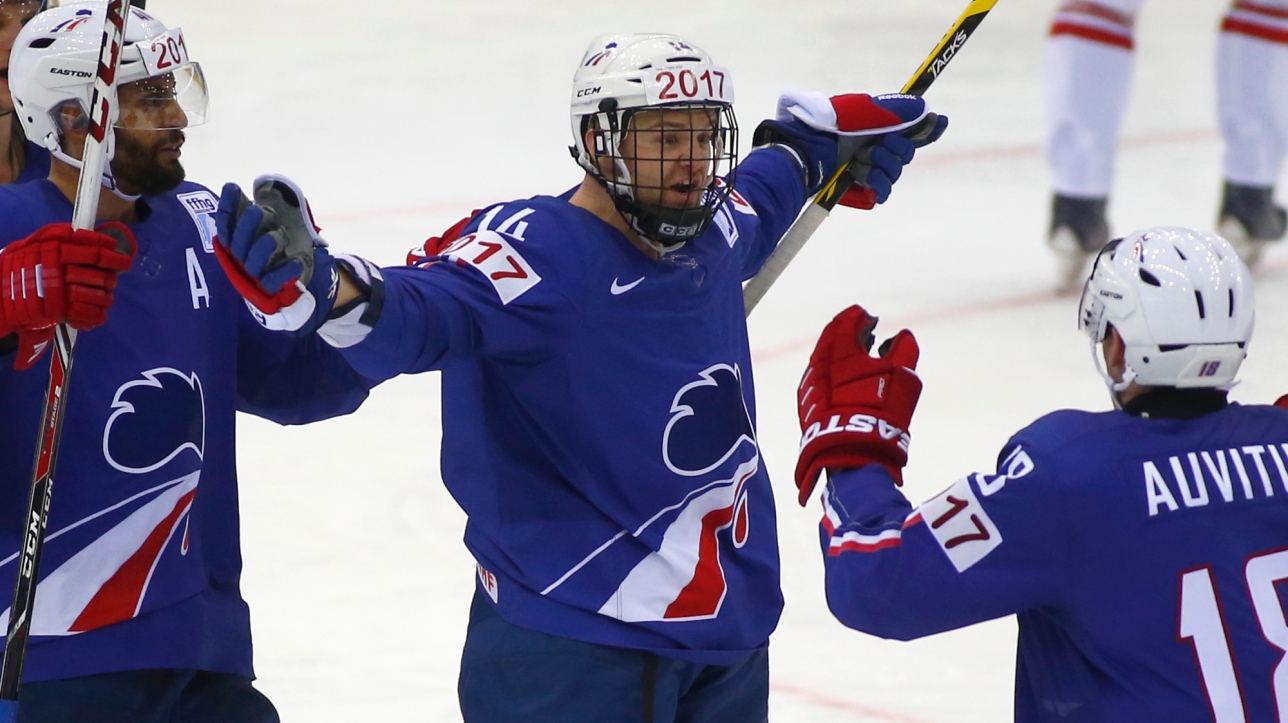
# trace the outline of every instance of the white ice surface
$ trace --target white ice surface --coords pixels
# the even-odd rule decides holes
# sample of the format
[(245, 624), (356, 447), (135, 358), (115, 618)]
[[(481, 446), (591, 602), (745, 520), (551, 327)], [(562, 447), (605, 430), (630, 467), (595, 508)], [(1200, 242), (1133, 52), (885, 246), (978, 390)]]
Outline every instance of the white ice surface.
[[(1040, 51), (1055, 0), (1002, 0), (927, 97), (953, 124), (944, 140), (920, 154), (886, 205), (871, 213), (839, 209), (767, 296), (750, 324), (758, 365), (760, 443), (778, 490), (786, 611), (771, 644), (773, 721), (991, 722), (1009, 719), (1015, 625), (1008, 619), (911, 643), (886, 642), (842, 628), (823, 603), (816, 508), (797, 508), (791, 474), (798, 434), (793, 393), (816, 333), (843, 306), (860, 302), (881, 315), (886, 334), (909, 324), (922, 342), (924, 388), (904, 490), (917, 502), (968, 472), (988, 468), (1009, 435), (1046, 411), (1062, 407), (1105, 409), (1109, 402), (1074, 323), (1076, 300), (1050, 296), (1055, 267), (1043, 243), (1048, 201), (1039, 100)], [(211, 87), (212, 121), (190, 131), (184, 154), (191, 178), (213, 187), (268, 172), (286, 173), (303, 185), (332, 246), (387, 264), (399, 263), (406, 250), (486, 202), (564, 190), (580, 178), (567, 154), (570, 75), (590, 37), (612, 30), (666, 30), (686, 35), (735, 72), (745, 153), (751, 130), (784, 89), (887, 92), (898, 89), (965, 5), (965, 0), (659, 0), (629, 3), (593, 0), (342, 3), (336, 0), (153, 0), (149, 9), (185, 31), (192, 56), (203, 64)], [(259, 683), (289, 721), (459, 721), (454, 687), (475, 568), (460, 542), (464, 518), (437, 478), (440, 426), (437, 376), (390, 381), (352, 417), (291, 429), (244, 417), (240, 423), (245, 595), (252, 607)], [(1212, 68), (1218, 19), (1226, 4), (1211, 0), (1180, 0), (1146, 6), (1138, 26), (1138, 67), (1111, 211), (1116, 232), (1159, 223), (1211, 227), (1220, 182)], [(1274, 247), (1259, 280), (1259, 329), (1235, 399), (1268, 402), (1286, 390), (1288, 252)]]

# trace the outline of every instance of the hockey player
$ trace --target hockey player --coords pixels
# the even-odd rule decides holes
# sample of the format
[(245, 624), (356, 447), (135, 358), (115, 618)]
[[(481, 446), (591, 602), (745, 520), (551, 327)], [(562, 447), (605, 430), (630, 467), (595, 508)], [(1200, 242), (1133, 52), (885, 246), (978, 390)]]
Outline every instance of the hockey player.
[(0, 0), (0, 185), (16, 181), (21, 182), (45, 177), (48, 173), (49, 156), (47, 151), (28, 142), (16, 117), (9, 90), (8, 75), (9, 58), (13, 43), (19, 31), (44, 5), (38, 0)]
[[(1134, 55), (1133, 24), (1143, 0), (1067, 0), (1057, 9), (1046, 51), (1044, 81), (1048, 131), (1048, 159), (1052, 170), (1054, 191), (1049, 242), (1059, 258), (1062, 289), (1073, 291), (1085, 272), (1085, 264), (1111, 238), (1107, 214), (1119, 128), (1127, 106)], [(1288, 68), (1288, 0), (1235, 0), (1222, 21), (1217, 53), (1218, 109), (1225, 146), (1224, 185), (1218, 217), (1218, 229), (1251, 267), (1257, 263), (1266, 243), (1283, 238), (1287, 224), (1285, 210), (1275, 203), (1273, 193), (1288, 147), (1288, 89), (1281, 69)]]
[(824, 468), (829, 471), (821, 533), (828, 605), (844, 625), (882, 637), (912, 639), (1015, 613), (1019, 624), (1015, 717), (1018, 722), (1284, 721), (1288, 684), (1284, 671), (1288, 520), (1288, 410), (1274, 406), (1243, 406), (1226, 400), (1253, 331), (1254, 303), (1250, 273), (1229, 244), (1213, 234), (1179, 228), (1155, 228), (1133, 234), (1103, 250), (1085, 287), (1078, 319), (1118, 409), (1107, 412), (1057, 411), (1036, 421), (1006, 442), (994, 473), (970, 474), (915, 509), (897, 489), (907, 457), (907, 427), (922, 386), (914, 372), (919, 350), (910, 332), (902, 331), (873, 358), (869, 353), (875, 319), (856, 306), (842, 313), (824, 330), (800, 389), (800, 417), (804, 435), (796, 473), (803, 503)]
[(603, 35), (592, 43), (575, 74), (572, 101), (573, 154), (585, 176), (567, 193), (497, 204), (478, 213), (402, 268), (351, 267), (341, 278), (336, 303), (359, 305), (339, 311), (290, 283), (301, 271), (292, 237), (300, 238), (313, 275), (335, 266), (313, 238), (300, 192), (281, 178), (261, 178), (250, 206), (235, 185), (225, 186), (219, 216), (220, 255), (230, 275), (272, 326), (303, 334), (319, 329), (360, 372), (377, 379), (437, 369), (443, 373), (443, 480), (469, 516), (464, 540), (478, 563), (477, 586), (458, 684), (463, 715), (471, 723), (524, 720), (595, 721), (766, 720), (768, 691), (767, 642), (782, 609), (773, 499), (754, 431), (753, 381), (740, 283), (755, 274), (814, 189), (857, 150), (866, 171), (850, 202), (867, 207), (884, 200), (916, 146), (936, 139), (947, 121), (927, 112), (921, 99), (901, 96), (790, 94), (755, 136), (765, 145), (738, 163), (732, 76), (698, 47), (672, 34)]
[[(137, 256), (111, 289), (122, 256), (102, 251), (96, 264), (83, 250), (97, 236), (69, 228), (105, 14), (104, 2), (70, 4), (38, 15), (17, 37), (10, 70), (12, 92), (29, 137), (55, 150), (48, 179), (0, 187), (0, 268), (5, 271), (0, 315), (6, 360), (0, 371), (0, 582), (13, 584), (47, 375), (28, 367), (48, 344), (48, 325), (65, 320), (86, 328), (102, 321), (102, 307), (115, 299), (105, 324), (80, 336), (65, 414), (57, 474), (19, 703), (20, 722), (102, 721), (212, 723), (276, 722), (273, 705), (253, 687), (248, 609), (239, 592), (240, 554), (233, 415), (242, 410), (283, 423), (298, 423), (352, 411), (370, 387), (331, 349), (315, 338), (296, 340), (264, 330), (252, 317), (213, 259), (215, 195), (185, 178), (180, 159), (185, 127), (203, 120), (207, 95), (199, 66), (189, 60), (182, 34), (136, 8), (128, 15), (121, 61), (115, 147), (99, 204), (99, 219), (128, 229), (137, 240)], [(0, 602), (0, 633), (6, 631), (11, 610)], [(62, 281), (79, 285), (63, 296)]]

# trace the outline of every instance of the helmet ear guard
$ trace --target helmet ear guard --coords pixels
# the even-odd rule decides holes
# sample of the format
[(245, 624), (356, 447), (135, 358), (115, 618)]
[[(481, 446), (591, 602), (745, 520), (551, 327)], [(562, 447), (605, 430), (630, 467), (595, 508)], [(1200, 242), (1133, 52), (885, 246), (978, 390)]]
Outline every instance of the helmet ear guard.
[(1112, 324), (1124, 342), (1126, 367), (1123, 380), (1115, 382), (1101, 370), (1111, 390), (1119, 393), (1132, 384), (1181, 388), (1227, 388), (1234, 383), (1254, 326), (1255, 306), (1250, 273), (1228, 242), (1214, 234), (1175, 227), (1145, 229), (1106, 246), (1096, 260), (1079, 304), (1079, 327), (1091, 338), (1093, 355), (1099, 369), (1099, 352), (1096, 348)]

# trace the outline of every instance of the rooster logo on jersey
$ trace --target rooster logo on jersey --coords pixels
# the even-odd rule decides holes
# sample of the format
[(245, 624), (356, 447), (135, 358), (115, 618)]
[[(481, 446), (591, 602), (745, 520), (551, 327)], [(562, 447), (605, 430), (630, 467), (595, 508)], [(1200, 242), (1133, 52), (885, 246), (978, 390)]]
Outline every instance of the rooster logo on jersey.
[(144, 372), (141, 379), (125, 383), (118, 389), (112, 404), (113, 413), (106, 424), (103, 440), (103, 453), (110, 465), (119, 471), (135, 474), (143, 474), (159, 469), (183, 453), (190, 452), (199, 460), (204, 456), (205, 429), (204, 396), (200, 379), (171, 368), (159, 368)]
[(662, 451), (667, 468), (679, 475), (694, 478), (710, 475), (716, 479), (698, 481), (700, 485), (675, 505), (661, 511), (633, 533), (638, 537), (661, 535), (660, 546), (637, 564), (599, 612), (631, 622), (654, 622), (710, 619), (718, 615), (728, 589), (720, 557), (746, 545), (750, 531), (746, 483), (759, 470), (759, 452), (742, 388), (741, 372), (738, 365), (718, 364), (701, 371), (698, 380), (683, 386), (672, 400), (671, 418), (663, 434)]
[[(33, 635), (70, 635), (132, 618), (142, 612), (153, 574), (168, 549), (178, 553), (169, 559), (180, 560), (189, 553), (188, 520), (197, 491), (205, 441), (205, 404), (199, 376), (164, 367), (143, 372), (140, 378), (121, 385), (114, 396), (109, 417), (104, 427), (102, 452), (111, 467), (145, 482), (136, 494), (48, 534), (46, 554), (54, 553), (55, 566), (39, 582), (31, 631)], [(59, 549), (76, 550), (66, 561), (57, 559)], [(0, 614), (0, 626), (7, 625), (9, 610)], [(144, 477), (161, 469), (162, 474)]]

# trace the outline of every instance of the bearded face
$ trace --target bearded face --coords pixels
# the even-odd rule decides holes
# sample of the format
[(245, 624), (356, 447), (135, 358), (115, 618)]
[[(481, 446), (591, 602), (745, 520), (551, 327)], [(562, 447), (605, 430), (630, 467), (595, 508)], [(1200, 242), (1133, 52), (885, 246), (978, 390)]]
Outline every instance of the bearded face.
[(116, 133), (116, 148), (112, 164), (113, 175), (122, 191), (133, 194), (155, 195), (174, 190), (185, 178), (185, 170), (179, 161), (185, 136), (181, 130), (150, 131), (132, 131), (117, 128)]
[(183, 130), (188, 124), (187, 116), (177, 100), (174, 75), (170, 74), (142, 80), (122, 86), (119, 91), (120, 116), (116, 128), (116, 149), (112, 163), (112, 171), (121, 190), (128, 193), (154, 195), (172, 190), (184, 180), (185, 172), (180, 162), (181, 149), (186, 137)]

